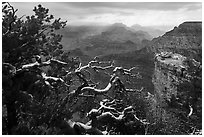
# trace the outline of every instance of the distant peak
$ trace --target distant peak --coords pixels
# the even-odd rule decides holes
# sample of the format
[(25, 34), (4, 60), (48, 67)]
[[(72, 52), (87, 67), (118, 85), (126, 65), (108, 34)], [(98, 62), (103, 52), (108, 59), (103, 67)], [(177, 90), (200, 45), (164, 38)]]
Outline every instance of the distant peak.
[(142, 26), (138, 24), (135, 24), (130, 27), (142, 27)]
[(113, 24), (111, 25), (113, 26), (124, 27), (128, 27), (124, 24), (122, 23), (115, 23)]

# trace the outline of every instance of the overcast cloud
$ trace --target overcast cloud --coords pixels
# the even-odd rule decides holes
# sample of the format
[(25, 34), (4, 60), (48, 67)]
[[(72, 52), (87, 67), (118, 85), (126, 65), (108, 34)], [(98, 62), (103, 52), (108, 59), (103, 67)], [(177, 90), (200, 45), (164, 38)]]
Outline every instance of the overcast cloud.
[(16, 8), (19, 9), (18, 14), (20, 16), (25, 14), (29, 15), (33, 14), (32, 10), (34, 6), (41, 4), (45, 7), (49, 9), (51, 14), (58, 18), (61, 18), (68, 21), (68, 25), (72, 25), (95, 24), (110, 24), (118, 22), (121, 22), (129, 26), (135, 24), (139, 24), (145, 26), (162, 26), (167, 30), (169, 26), (176, 26), (180, 24), (185, 21), (201, 21), (202, 17), (202, 2), (163, 2), (165, 3), (157, 2), (65, 2), (61, 2), (55, 3), (51, 2), (37, 3), (32, 2), (26, 3), (15, 2), (10, 3)]

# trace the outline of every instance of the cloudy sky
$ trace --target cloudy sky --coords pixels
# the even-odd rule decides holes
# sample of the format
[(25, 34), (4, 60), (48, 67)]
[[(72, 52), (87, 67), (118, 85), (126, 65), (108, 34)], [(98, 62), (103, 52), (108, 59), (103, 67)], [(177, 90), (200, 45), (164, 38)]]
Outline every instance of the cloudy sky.
[(68, 21), (68, 25), (96, 24), (104, 24), (102, 25), (110, 24), (118, 22), (126, 24), (128, 26), (135, 24), (139, 24), (143, 26), (153, 26), (161, 28), (166, 29), (166, 30), (170, 28), (178, 25), (185, 21), (202, 21), (202, 2), (163, 2), (165, 3), (157, 2), (59, 2), (55, 3), (51, 2), (38, 3), (30, 2), (25, 3), (19, 2), (10, 2), (14, 7), (18, 9), (18, 16), (25, 15), (32, 15), (32, 11), (33, 7), (39, 5), (37, 4), (41, 4), (46, 8), (50, 9), (50, 13), (54, 15), (57, 18), (61, 18)]

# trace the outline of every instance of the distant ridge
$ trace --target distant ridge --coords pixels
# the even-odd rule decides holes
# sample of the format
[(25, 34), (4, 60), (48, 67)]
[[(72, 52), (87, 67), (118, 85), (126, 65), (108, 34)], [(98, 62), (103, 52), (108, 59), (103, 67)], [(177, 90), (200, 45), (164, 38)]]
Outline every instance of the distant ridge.
[(197, 27), (195, 26), (202, 28), (202, 22), (200, 21), (187, 21), (183, 23), (178, 26), (179, 27), (192, 27), (190, 26), (195, 27)]
[(168, 51), (178, 53), (185, 56), (195, 59), (198, 61), (201, 61), (202, 57), (202, 22), (198, 21), (187, 21), (185, 22), (184, 22), (170, 31), (166, 32), (163, 36), (153, 39), (150, 43), (148, 47), (149, 49), (155, 53), (158, 53), (162, 51)]

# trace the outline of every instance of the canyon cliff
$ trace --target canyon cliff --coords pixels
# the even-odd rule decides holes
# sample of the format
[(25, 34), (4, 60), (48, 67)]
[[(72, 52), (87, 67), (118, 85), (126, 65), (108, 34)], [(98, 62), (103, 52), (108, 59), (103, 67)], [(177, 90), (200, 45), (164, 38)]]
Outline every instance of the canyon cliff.
[(154, 86), (154, 94), (151, 99), (152, 102), (149, 109), (152, 115), (151, 122), (152, 123), (156, 122), (158, 127), (156, 133), (157, 134), (188, 134), (195, 130), (202, 129), (202, 68), (201, 63), (189, 58), (176, 53), (168, 52), (162, 52), (156, 55), (155, 60), (155, 68), (154, 73), (152, 78), (152, 82)]

